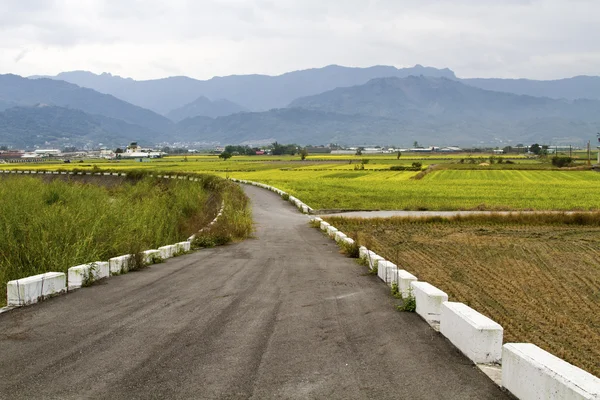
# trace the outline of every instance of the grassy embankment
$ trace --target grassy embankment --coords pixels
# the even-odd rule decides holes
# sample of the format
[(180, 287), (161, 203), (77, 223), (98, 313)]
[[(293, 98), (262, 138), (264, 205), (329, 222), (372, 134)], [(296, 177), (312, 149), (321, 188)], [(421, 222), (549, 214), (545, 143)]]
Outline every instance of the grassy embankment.
[[(46, 182), (39, 178), (20, 176), (0, 177), (0, 293), (6, 293), (6, 281), (50, 271), (66, 271), (69, 267), (95, 261), (105, 261), (114, 256), (130, 254), (185, 240), (213, 219), (224, 198), (226, 206), (223, 215), (217, 224), (203, 234), (203, 238), (218, 237), (217, 244), (247, 237), (253, 227), (247, 198), (237, 186), (214, 176), (204, 175), (199, 183), (180, 180), (163, 180), (150, 178), (128, 179), (115, 186), (105, 186), (58, 180)], [(0, 296), (0, 305), (5, 304), (5, 296)]]
[(405, 219), (399, 218), (370, 220), (334, 218), (326, 220), (382, 256), (415, 275), (421, 280), (429, 282), (448, 293), (450, 301), (463, 302), (504, 326), (504, 342), (531, 342), (560, 357), (600, 377), (600, 244), (600, 213), (583, 215), (522, 215), (486, 217), (482, 216), (466, 217), (449, 220), (439, 218), (421, 219)]

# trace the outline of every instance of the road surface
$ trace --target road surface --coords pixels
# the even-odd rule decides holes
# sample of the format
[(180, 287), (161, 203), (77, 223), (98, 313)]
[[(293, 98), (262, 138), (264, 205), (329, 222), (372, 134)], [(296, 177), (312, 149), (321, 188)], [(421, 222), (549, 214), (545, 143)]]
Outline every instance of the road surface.
[(387, 286), (350, 259), (340, 255), (337, 246), (319, 231), (308, 226), (306, 218), (272, 192), (247, 186), (257, 226), (255, 238), (237, 244), (195, 252), (140, 271), (104, 280), (93, 286), (28, 307), (0, 314), (0, 399), (273, 399), (505, 399), (510, 398), (414, 313), (397, 312)]

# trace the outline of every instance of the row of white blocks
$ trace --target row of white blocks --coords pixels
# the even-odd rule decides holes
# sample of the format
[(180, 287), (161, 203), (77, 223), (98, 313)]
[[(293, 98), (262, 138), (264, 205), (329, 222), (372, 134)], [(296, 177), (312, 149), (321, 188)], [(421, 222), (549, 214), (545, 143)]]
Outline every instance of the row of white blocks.
[(236, 179), (237, 178), (230, 178), (231, 181), (240, 183), (247, 184), (263, 188), (269, 190), (278, 194), (283, 197), (285, 195), (289, 195), (289, 201), (295, 205), (302, 213), (306, 214), (310, 214), (313, 210), (313, 209), (298, 199), (277, 188), (261, 183), (252, 181)]
[[(133, 255), (125, 255), (112, 258), (107, 262), (99, 261), (80, 265), (69, 268), (67, 273), (51, 272), (10, 281), (7, 284), (7, 304), (12, 307), (30, 305), (48, 297), (66, 292), (68, 290), (75, 290), (87, 284), (115, 275), (127, 272)], [(164, 246), (154, 250), (147, 250), (142, 252), (144, 264), (151, 264), (158, 260), (164, 260), (190, 251), (191, 244), (188, 240), (174, 245)]]
[(0, 173), (11, 174), (36, 174), (45, 175), (43, 174), (52, 175), (78, 175), (101, 176), (121, 176), (123, 177), (127, 175), (126, 173), (96, 172), (84, 172), (62, 171), (40, 170), (0, 170)]
[[(489, 364), (502, 363), (502, 385), (520, 400), (600, 399), (600, 379), (530, 343), (511, 343), (503, 345), (503, 328), (499, 324), (468, 306), (462, 303), (448, 301), (448, 294), (426, 282), (421, 282), (413, 275), (361, 245), (359, 249), (359, 257), (367, 261), (371, 269), (377, 268), (378, 277), (389, 285), (396, 284), (403, 298), (413, 295), (416, 303), (416, 313), (432, 325), (439, 325), (440, 333), (476, 364)], [(319, 224), (321, 230), (340, 243), (347, 240), (352, 240), (336, 228), (316, 216), (310, 220)]]
[[(117, 257), (113, 257), (107, 262), (98, 261), (69, 268), (67, 274), (58, 272), (49, 272), (7, 282), (7, 306), (16, 307), (34, 304), (48, 297), (64, 293), (70, 290), (81, 288), (84, 284), (89, 283), (128, 271), (133, 255), (125, 255)], [(142, 252), (143, 262), (150, 265), (157, 260), (163, 260), (191, 250), (191, 237), (186, 241)], [(81, 172), (77, 173), (61, 171), (30, 171), (0, 170), (0, 173), (27, 174), (99, 175), (126, 176), (126, 173), (99, 173)], [(198, 182), (198, 178), (184, 177), (180, 176), (179, 179), (187, 179)], [(224, 204), (223, 202), (217, 218), (222, 214)], [(164, 178), (178, 178), (175, 176), (164, 176)]]

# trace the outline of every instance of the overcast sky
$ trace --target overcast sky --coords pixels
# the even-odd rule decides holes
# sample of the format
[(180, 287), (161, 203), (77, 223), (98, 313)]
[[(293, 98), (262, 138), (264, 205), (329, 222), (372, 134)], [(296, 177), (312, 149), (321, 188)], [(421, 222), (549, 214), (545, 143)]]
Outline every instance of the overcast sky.
[(334, 64), (365, 67), (378, 64), (405, 67), (417, 64), (452, 69), (460, 77), (495, 77), (548, 79), (585, 75), (600, 75), (600, 0), (160, 0), (0, 0), (0, 73), (13, 73), (25, 76), (36, 74), (54, 75), (62, 71), (87, 70), (97, 73), (107, 72), (136, 79), (147, 79), (178, 75), (185, 75), (201, 79), (224, 75), (258, 73), (273, 75), (290, 71)]

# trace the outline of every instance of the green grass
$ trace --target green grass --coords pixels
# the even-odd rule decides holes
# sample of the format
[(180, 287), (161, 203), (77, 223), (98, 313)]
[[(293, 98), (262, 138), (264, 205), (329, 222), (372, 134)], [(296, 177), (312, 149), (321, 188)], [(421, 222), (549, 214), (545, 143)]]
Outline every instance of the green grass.
[[(102, 171), (116, 169), (125, 171), (136, 169), (151, 171), (165, 171), (172, 174), (198, 172), (258, 181), (275, 186), (302, 200), (314, 209), (375, 210), (561, 210), (600, 210), (600, 174), (589, 170), (556, 169), (545, 159), (520, 156), (502, 157), (513, 160), (515, 164), (494, 164), (487, 166), (459, 162), (470, 157), (479, 160), (480, 154), (459, 154), (437, 155), (404, 154), (398, 161), (394, 155), (341, 156), (321, 155), (310, 156), (304, 163), (296, 156), (244, 156), (222, 161), (215, 156), (174, 156), (142, 163), (129, 160), (107, 162), (103, 160), (61, 165), (3, 165), (2, 168), (21, 169), (81, 169)], [(436, 169), (421, 179), (415, 179), (417, 171), (391, 171), (389, 167), (397, 165), (408, 166), (418, 160), (424, 168), (435, 163)], [(363, 170), (353, 170), (364, 159), (370, 159)], [(578, 168), (586, 168), (580, 159)]]
[[(46, 183), (41, 177), (16, 176), (0, 177), (0, 293), (6, 293), (6, 281), (51, 271), (65, 272), (72, 266), (95, 261), (105, 261), (114, 256), (134, 253), (185, 240), (192, 234), (212, 220), (221, 204), (221, 199), (225, 198), (227, 205), (220, 222), (212, 228), (230, 231), (230, 240), (247, 236), (252, 228), (247, 201), (238, 186), (210, 175), (204, 175), (199, 183), (182, 180), (167, 180), (147, 177), (139, 180), (128, 179), (119, 185), (109, 186), (68, 182), (58, 179)], [(1, 296), (0, 305), (6, 300)]]

